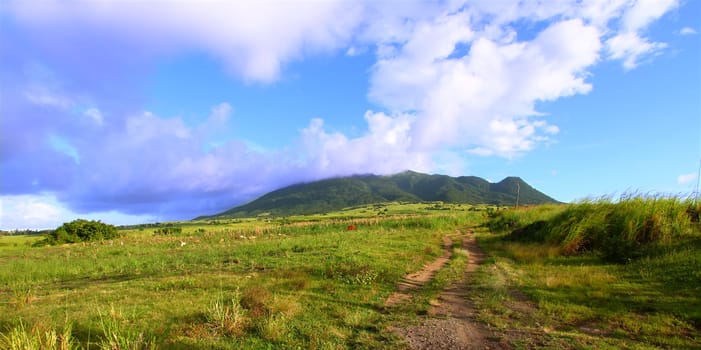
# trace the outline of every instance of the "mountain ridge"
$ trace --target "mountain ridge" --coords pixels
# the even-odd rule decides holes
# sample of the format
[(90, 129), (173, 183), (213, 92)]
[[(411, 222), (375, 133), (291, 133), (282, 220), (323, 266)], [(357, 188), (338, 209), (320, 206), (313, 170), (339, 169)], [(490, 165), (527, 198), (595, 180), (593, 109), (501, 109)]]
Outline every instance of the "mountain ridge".
[(368, 174), (324, 179), (311, 182), (295, 184), (269, 192), (250, 202), (232, 208), (217, 214), (196, 218), (203, 219), (249, 217), (265, 213), (278, 216), (315, 214), (338, 210), (353, 206), (395, 201), (410, 202), (442, 201), (447, 203), (515, 205), (518, 193), (519, 204), (527, 205), (531, 204), (558, 203), (558, 201), (535, 189), (519, 177), (509, 176), (497, 183), (492, 183), (482, 178), (474, 176), (466, 176), (452, 177), (447, 175), (433, 174), (429, 175), (408, 170), (394, 175), (378, 175)]

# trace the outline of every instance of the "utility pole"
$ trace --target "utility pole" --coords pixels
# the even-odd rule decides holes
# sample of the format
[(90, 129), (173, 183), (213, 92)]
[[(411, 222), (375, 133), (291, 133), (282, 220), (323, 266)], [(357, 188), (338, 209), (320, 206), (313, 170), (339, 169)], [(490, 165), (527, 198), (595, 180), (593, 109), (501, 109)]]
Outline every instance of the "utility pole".
[(519, 182), (516, 183), (517, 187), (517, 191), (516, 206), (517, 207), (519, 206), (520, 192), (520, 186)]
[(699, 160), (699, 167), (697, 175), (697, 180), (695, 189), (694, 194), (694, 198), (693, 203), (695, 206), (699, 197), (699, 184), (701, 181), (701, 157)]

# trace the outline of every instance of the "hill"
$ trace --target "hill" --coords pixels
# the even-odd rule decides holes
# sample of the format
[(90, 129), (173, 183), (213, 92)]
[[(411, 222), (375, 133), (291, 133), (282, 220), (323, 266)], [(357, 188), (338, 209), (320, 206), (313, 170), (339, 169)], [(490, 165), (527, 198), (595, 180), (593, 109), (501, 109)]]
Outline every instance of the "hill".
[(519, 191), (519, 204), (531, 204), (558, 203), (554, 199), (533, 188), (519, 177), (508, 177), (497, 183), (491, 183), (479, 177), (471, 176), (452, 177), (444, 175), (430, 175), (410, 171), (388, 176), (364, 175), (328, 179), (309, 183), (298, 184), (276, 190), (248, 203), (211, 216), (200, 217), (199, 219), (255, 216), (265, 212), (277, 216), (322, 213), (359, 205), (396, 201), (412, 202), (441, 201), (448, 203), (514, 205)]

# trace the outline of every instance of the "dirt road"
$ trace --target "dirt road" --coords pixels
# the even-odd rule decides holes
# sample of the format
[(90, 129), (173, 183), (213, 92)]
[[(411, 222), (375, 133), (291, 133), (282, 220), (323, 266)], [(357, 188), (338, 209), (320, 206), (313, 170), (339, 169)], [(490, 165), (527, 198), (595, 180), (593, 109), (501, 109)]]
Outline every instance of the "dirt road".
[[(428, 314), (419, 325), (404, 327), (395, 327), (394, 331), (401, 335), (407, 342), (410, 348), (419, 350), (468, 349), (509, 349), (508, 344), (499, 340), (499, 335), (492, 332), (476, 319), (476, 311), (468, 296), (472, 276), (478, 267), (485, 260), (485, 254), (478, 246), (473, 231), (469, 230), (461, 236), (463, 248), (468, 252), (468, 260), (462, 278), (445, 289), (440, 293), (436, 304), (431, 307)], [(408, 284), (405, 288), (399, 285), (399, 291), (388, 298), (386, 305), (390, 306), (410, 300), (410, 291), (421, 286), (430, 280), (435, 274), (450, 258), (450, 247), (453, 241), (446, 237), (444, 241), (444, 249), (449, 252), (418, 272), (413, 276), (421, 276), (421, 283)], [(412, 281), (413, 277), (409, 275), (406, 279)]]

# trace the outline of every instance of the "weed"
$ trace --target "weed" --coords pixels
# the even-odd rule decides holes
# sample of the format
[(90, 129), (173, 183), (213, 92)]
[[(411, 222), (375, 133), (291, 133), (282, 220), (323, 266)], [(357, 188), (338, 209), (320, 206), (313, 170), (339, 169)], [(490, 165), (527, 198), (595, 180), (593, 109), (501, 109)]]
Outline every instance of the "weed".
[(16, 310), (20, 310), (31, 303), (36, 300), (36, 298), (30, 286), (23, 284), (17, 284), (11, 288), (12, 292), (12, 299), (9, 304), (13, 305)]
[(241, 305), (238, 289), (232, 298), (225, 300), (220, 298), (212, 302), (207, 311), (207, 320), (208, 324), (211, 328), (212, 333), (217, 336), (238, 337), (242, 336), (246, 333), (246, 329), (249, 323), (249, 320), (244, 309)]
[(116, 311), (112, 306), (109, 317), (103, 317), (100, 312), (100, 320), (103, 333), (103, 337), (98, 346), (103, 350), (139, 350), (148, 349), (153, 350), (157, 348), (155, 339), (146, 337), (143, 332), (139, 332), (131, 330), (126, 330), (120, 322), (123, 317), (120, 312)]
[(41, 329), (38, 325), (28, 330), (22, 321), (19, 324), (11, 329), (6, 333), (0, 333), (0, 348), (10, 350), (25, 350), (32, 349), (55, 350), (67, 350), (78, 349), (78, 345), (74, 341), (72, 337), (71, 325), (66, 325), (61, 332), (51, 329)]
[(269, 308), (268, 304), (271, 297), (270, 291), (260, 286), (253, 286), (244, 290), (244, 291), (240, 299), (241, 306), (246, 309), (250, 317), (256, 318), (265, 316), (269, 314)]
[(262, 319), (257, 328), (259, 334), (265, 339), (269, 341), (278, 342), (282, 340), (287, 335), (288, 331), (288, 322), (285, 316), (281, 314), (272, 314)]

